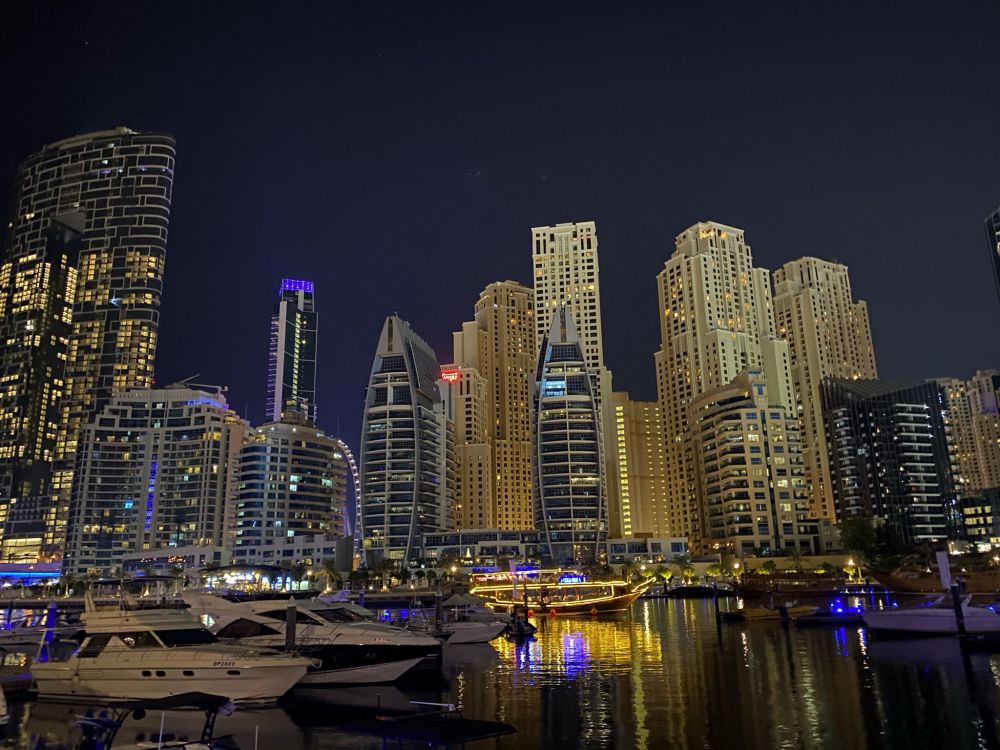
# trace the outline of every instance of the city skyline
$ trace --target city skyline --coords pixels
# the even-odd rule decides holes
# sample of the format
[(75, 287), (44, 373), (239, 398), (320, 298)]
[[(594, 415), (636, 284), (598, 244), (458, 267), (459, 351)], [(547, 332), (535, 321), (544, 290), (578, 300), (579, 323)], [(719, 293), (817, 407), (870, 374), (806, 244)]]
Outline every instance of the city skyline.
[[(187, 43), (188, 63), (177, 59), (170, 43), (187, 24), (184, 8), (159, 9), (146, 55), (126, 71), (113, 53), (95, 57), (100, 28), (126, 37), (133, 22), (120, 16), (98, 21), (73, 8), (51, 24), (36, 24), (31, 8), (4, 9), (19, 34), (7, 47), (12, 58), (44, 28), (60, 51), (36, 87), (63, 102), (60, 117), (41, 116), (36, 93), (12, 86), (11, 107), (25, 115), (7, 124), (0, 164), (0, 202), (9, 205), (9, 183), (17, 161), (50, 141), (119, 124), (176, 134), (182, 156), (167, 259), (157, 370), (158, 385), (201, 373), (200, 380), (228, 385), (232, 406), (256, 425), (263, 421), (257, 336), (271, 313), (216, 294), (221, 282), (240, 289), (240, 300), (270, 297), (276, 277), (314, 278), (329, 302), (318, 370), (322, 428), (352, 440), (359, 432), (370, 342), (384, 316), (396, 310), (427, 338), (441, 361), (448, 360), (450, 335), (484, 285), (504, 278), (530, 284), (529, 227), (571, 221), (596, 220), (605, 256), (602, 271), (605, 359), (618, 387), (644, 400), (655, 397), (652, 355), (657, 345), (654, 284), (678, 232), (697, 221), (714, 220), (746, 229), (759, 264), (770, 269), (807, 254), (848, 265), (856, 297), (868, 300), (881, 373), (890, 378), (967, 377), (1000, 361), (1000, 342), (979, 332), (998, 314), (981, 224), (1000, 199), (991, 160), (990, 103), (956, 75), (972, 66), (988, 77), (998, 64), (988, 50), (965, 43), (970, 31), (997, 19), (992, 5), (961, 17), (945, 9), (898, 15), (872, 8), (863, 25), (851, 14), (829, 18), (814, 10), (791, 14), (780, 34), (771, 28), (780, 9), (736, 10), (729, 20), (705, 10), (675, 9), (670, 24), (650, 9), (610, 24), (591, 63), (562, 39), (544, 35), (555, 19), (542, 13), (527, 31), (516, 15), (476, 29), (483, 54), (460, 42), (456, 19), (436, 29), (409, 15), (388, 26), (336, 18), (341, 52), (327, 51), (293, 12), (284, 22), (295, 23), (336, 101), (357, 105), (330, 138), (317, 138), (316, 124), (330, 128), (332, 111), (282, 84), (312, 58), (222, 59), (199, 31)], [(693, 94), (730, 91), (749, 124), (732, 131), (699, 117), (697, 128), (677, 122)], [(532, 101), (557, 91), (553, 125), (540, 124), (529, 139), (492, 124), (518, 97)], [(551, 42), (553, 50), (498, 72), (487, 61), (513, 33)], [(827, 71), (822, 55), (846, 37), (863, 52), (889, 46), (900, 59), (894, 63), (870, 53), (857, 56), (844, 72)], [(249, 127), (247, 95), (237, 82), (241, 64), (260, 77), (260, 93), (278, 112)], [(217, 66), (224, 83), (218, 103), (206, 100), (207, 88), (180, 95), (179, 83), (207, 65)], [(687, 62), (705, 23), (718, 23), (719, 60), (696, 70)], [(770, 51), (767, 60), (737, 74), (735, 90), (726, 72), (755, 36)], [(336, 165), (338, 180), (303, 198), (297, 189), (316, 164)], [(428, 85), (440, 89), (405, 127), (387, 124)], [(469, 74), (441, 64), (419, 37), (438, 39), (468, 64)], [(77, 92), (56, 79), (59, 66), (73, 65), (93, 74)], [(884, 281), (890, 277), (917, 299), (944, 298), (934, 307), (903, 305)], [(377, 272), (387, 281), (379, 295), (359, 295), (352, 280)], [(466, 247), (455, 238), (485, 226), (473, 261), (455, 263)], [(568, 20), (575, 31), (602, 28), (600, 13)], [(400, 101), (374, 104), (365, 92), (381, 84)], [(351, 78), (348, 55), (372, 63), (372, 70)], [(251, 24), (235, 20), (232, 45), (246, 40)], [(849, 83), (863, 69), (875, 83), (856, 91)], [(540, 74), (524, 91), (518, 85), (530, 63)], [(456, 269), (445, 290), (437, 272), (443, 262)], [(904, 26), (889, 39), (878, 31), (891, 20)], [(416, 288), (436, 289), (433, 303), (414, 298)], [(195, 327), (192, 316), (208, 311), (214, 325)], [(397, 64), (410, 55), (420, 63), (404, 75)], [(436, 218), (430, 205), (449, 204), (447, 220)], [(594, 75), (564, 70), (559, 55)], [(635, 138), (618, 138), (620, 121), (635, 129)], [(948, 156), (922, 151), (931, 137)], [(240, 134), (228, 144), (214, 136), (220, 129)], [(163, 99), (140, 94), (146, 87), (163, 89)], [(218, 330), (240, 331), (220, 346)], [(96, 81), (115, 96), (93, 97)], [(914, 33), (935, 43), (909, 46)], [(947, 100), (947, 117), (928, 104)], [(856, 135), (849, 151), (838, 132)], [(443, 124), (432, 110), (456, 113)], [(920, 96), (896, 80), (922, 86)], [(802, 90), (803, 75), (819, 85)], [(414, 244), (410, 256), (393, 247)], [(892, 272), (902, 257), (916, 259)], [(731, 179), (716, 171), (731, 164)]]

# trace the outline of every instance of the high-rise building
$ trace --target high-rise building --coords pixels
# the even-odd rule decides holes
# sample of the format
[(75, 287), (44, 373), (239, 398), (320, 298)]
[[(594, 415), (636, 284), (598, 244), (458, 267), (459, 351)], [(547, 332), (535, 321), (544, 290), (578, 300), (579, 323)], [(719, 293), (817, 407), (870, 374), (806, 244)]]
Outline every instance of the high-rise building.
[(814, 553), (815, 524), (810, 525), (799, 421), (785, 404), (772, 403), (763, 372), (757, 368), (741, 372), (728, 386), (709, 390), (698, 397), (690, 404), (692, 437), (698, 472), (700, 526), (703, 530), (703, 548), (715, 552), (730, 552), (741, 558), (759, 552)]
[(665, 499), (665, 452), (662, 411), (658, 403), (632, 400), (627, 392), (612, 392), (612, 403), (615, 419), (617, 479), (619, 487), (617, 495), (618, 507), (609, 507), (609, 532), (612, 538), (627, 538), (639, 535), (660, 536), (653, 509), (662, 505)]
[(4, 516), (2, 550), (6, 559), (51, 559), (62, 554), (78, 434), (109, 402), (115, 390), (151, 387), (171, 199), (175, 150), (173, 137), (120, 128), (72, 137), (46, 146), (20, 163), (0, 273), (0, 374), (5, 386), (0, 402), (0, 460), (17, 462), (0, 470), (7, 487), (0, 489)]
[[(493, 488), (479, 495), (492, 504), (491, 511), (476, 512), (472, 516), (492, 519), (484, 528), (494, 526), (502, 530), (521, 530), (533, 528), (532, 486), (531, 407), (537, 364), (532, 290), (512, 280), (489, 284), (481, 294), (475, 306), (475, 319), (463, 324), (462, 330), (454, 334), (454, 366), (459, 369), (474, 368), (484, 381), (483, 422), (491, 462), (488, 472)], [(470, 457), (476, 470), (483, 453), (474, 451)], [(458, 414), (456, 417), (456, 446), (461, 445)], [(466, 401), (463, 407), (467, 412), (474, 406)]]
[(805, 257), (786, 264), (774, 272), (775, 292), (773, 304), (778, 335), (788, 342), (796, 412), (802, 423), (803, 456), (812, 517), (835, 521), (834, 509), (820, 397), (820, 385), (824, 377), (876, 379), (877, 375), (867, 303), (853, 300), (847, 266), (810, 257)]
[(174, 385), (159, 389), (132, 389), (117, 393), (80, 435), (76, 479), (74, 483), (63, 571), (77, 576), (91, 572), (107, 573), (120, 566), (126, 553), (194, 546), (229, 546), (234, 528), (238, 457), (248, 424), (228, 407), (222, 390), (201, 386)]
[(304, 414), (294, 411), (285, 411), (280, 422), (272, 422), (250, 430), (239, 455), (239, 468), (235, 518), (235, 552), (242, 560), (264, 559), (264, 548), (285, 545), (290, 537), (322, 535), (336, 537), (344, 536), (347, 495), (347, 461), (338, 441), (315, 427)]
[(969, 407), (971, 414), (973, 439), (976, 452), (977, 477), (975, 487), (976, 491), (1000, 488), (1000, 408), (1000, 371), (994, 370), (978, 371), (968, 384)]
[(945, 418), (952, 450), (955, 488), (959, 497), (969, 497), (974, 494), (979, 485), (979, 467), (974, 434), (971, 406), (968, 391), (968, 381), (957, 378), (935, 378), (930, 381), (941, 387), (945, 399), (946, 409)]
[(452, 519), (456, 529), (495, 528), (495, 511), (492, 449), (487, 434), (487, 383), (475, 367), (447, 365), (442, 370), (439, 385), (448, 418), (454, 426), (455, 454), (455, 482), (453, 490)]
[(985, 226), (987, 243), (992, 265), (992, 272), (995, 280), (998, 296), (1000, 296), (1000, 207), (985, 219)]
[(675, 251), (657, 278), (660, 313), (661, 347), (655, 356), (658, 396), (664, 419), (667, 501), (654, 511), (654, 522), (667, 536), (688, 536), (692, 549), (699, 552), (703, 544), (698, 495), (696, 463), (692, 447), (689, 407), (693, 399), (710, 390), (729, 385), (744, 369), (762, 370), (771, 403), (790, 407), (793, 399), (788, 344), (777, 336), (771, 301), (769, 271), (753, 266), (751, 248), (745, 242), (743, 230), (712, 222), (701, 222), (686, 229), (675, 239)]
[(315, 422), (317, 416), (316, 393), (316, 372), (318, 329), (318, 315), (314, 307), (314, 282), (283, 278), (271, 320), (266, 413), (269, 421), (279, 422), (283, 411), (291, 404), (294, 409), (305, 414), (309, 420)]
[(535, 398), (535, 505), (536, 527), (540, 532), (543, 554), (559, 564), (572, 560), (576, 562), (594, 561), (606, 558), (607, 524), (607, 504), (604, 492), (602, 444), (594, 382), (589, 371), (580, 338), (576, 331), (571, 312), (565, 305), (553, 316), (550, 332), (543, 340)]
[(568, 308), (575, 323), (598, 404), (604, 453), (606, 464), (602, 468), (606, 496), (612, 505), (618, 506), (615, 455), (616, 443), (613, 411), (611, 407), (612, 374), (605, 366), (603, 343), (597, 233), (595, 221), (585, 221), (532, 228), (534, 286), (535, 336), (536, 359), (540, 354), (543, 340), (550, 331), (553, 319), (563, 306)]
[(380, 335), (366, 392), (361, 442), (360, 475), (362, 494), (355, 534), (361, 538), (366, 565), (383, 560), (403, 561), (420, 558), (422, 534), (452, 529), (451, 496), (454, 479), (454, 437), (452, 425), (447, 418), (438, 384), (440, 368), (432, 348), (412, 330), (408, 323), (394, 314), (386, 319)]
[(943, 387), (932, 382), (914, 384), (881, 380), (852, 380), (827, 378), (822, 384), (821, 393), (836, 513), (839, 520), (856, 516), (881, 518), (902, 544), (939, 541), (961, 528), (961, 518), (953, 472), (953, 452), (948, 433), (946, 396)]

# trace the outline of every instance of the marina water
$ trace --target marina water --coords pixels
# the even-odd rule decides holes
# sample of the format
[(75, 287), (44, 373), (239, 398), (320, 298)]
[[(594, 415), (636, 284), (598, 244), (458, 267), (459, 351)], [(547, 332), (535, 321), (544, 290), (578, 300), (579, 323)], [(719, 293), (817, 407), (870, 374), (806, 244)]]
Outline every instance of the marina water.
[[(468, 718), (495, 719), (517, 727), (517, 735), (475, 743), (469, 747), (539, 750), (555, 748), (948, 748), (998, 747), (997, 717), (1000, 713), (1000, 657), (982, 653), (963, 654), (953, 639), (877, 641), (856, 625), (802, 629), (773, 622), (723, 623), (718, 630), (710, 600), (639, 600), (626, 615), (612, 618), (534, 618), (540, 629), (534, 640), (519, 644), (506, 641), (444, 648), (443, 677), (419, 673), (400, 685), (306, 692), (312, 699), (292, 696), (279, 708), (239, 711), (218, 721), (217, 734), (234, 734), (243, 749), (318, 750), (322, 748), (381, 748), (382, 739), (344, 733), (341, 724), (376, 704), (390, 710), (416, 700), (457, 704)], [(72, 720), (87, 707), (14, 702), (3, 747), (33, 748), (72, 741)], [(196, 712), (169, 712), (126, 723), (117, 741), (122, 744), (157, 731), (162, 717), (167, 731), (196, 736), (203, 720)]]

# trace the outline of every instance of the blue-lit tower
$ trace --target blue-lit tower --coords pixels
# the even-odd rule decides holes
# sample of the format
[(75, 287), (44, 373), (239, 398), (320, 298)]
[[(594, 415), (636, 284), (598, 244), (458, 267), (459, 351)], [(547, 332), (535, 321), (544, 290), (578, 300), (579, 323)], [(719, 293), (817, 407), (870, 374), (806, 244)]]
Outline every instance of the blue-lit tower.
[(543, 552), (557, 564), (598, 561), (606, 557), (607, 511), (597, 399), (571, 312), (562, 305), (554, 316), (548, 333), (542, 341), (535, 396), (534, 448), (535, 452), (535, 517)]
[(282, 412), (290, 407), (306, 416), (310, 421), (315, 422), (317, 414), (316, 395), (316, 375), (318, 316), (315, 310), (313, 281), (283, 279), (271, 320), (266, 419), (273, 422), (280, 421)]

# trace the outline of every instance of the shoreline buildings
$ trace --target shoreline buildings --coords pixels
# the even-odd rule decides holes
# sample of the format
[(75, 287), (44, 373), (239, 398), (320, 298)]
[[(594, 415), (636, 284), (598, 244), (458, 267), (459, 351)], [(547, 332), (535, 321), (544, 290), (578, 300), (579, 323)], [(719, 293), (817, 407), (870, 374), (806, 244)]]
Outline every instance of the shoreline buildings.
[(849, 380), (829, 378), (822, 383), (822, 401), (830, 463), (833, 495), (838, 520), (858, 516), (881, 518), (902, 544), (942, 541), (961, 528), (961, 514), (953, 471), (954, 458), (947, 422), (947, 402), (944, 387), (934, 382), (910, 383), (881, 380)]
[(156, 389), (133, 389), (118, 393), (80, 434), (77, 478), (74, 482), (63, 569), (67, 574), (110, 573), (121, 566), (125, 554), (159, 549), (232, 546), (239, 452), (249, 425), (227, 405), (222, 388), (178, 384)]
[(238, 487), (236, 495), (234, 555), (242, 559), (254, 561), (273, 556), (274, 548), (287, 545), (292, 537), (315, 536), (342, 537), (345, 533), (347, 490), (347, 462), (338, 440), (317, 429), (305, 415), (294, 411), (285, 411), (280, 422), (271, 422), (249, 430), (239, 454)]
[(176, 148), (172, 136), (120, 128), (71, 137), (46, 146), (20, 163), (0, 270), (0, 377), (5, 385), (0, 401), (0, 555), (7, 561), (57, 560), (62, 554), (78, 438), (82, 430), (111, 402), (114, 392), (152, 386)]
[[(451, 381), (450, 393), (458, 395), (461, 401), (453, 403), (456, 432), (456, 472), (462, 477), (456, 503), (462, 506), (455, 519), (460, 528), (469, 528), (472, 521), (484, 523), (482, 527), (513, 531), (531, 528), (533, 524), (531, 416), (532, 396), (538, 359), (535, 339), (533, 290), (513, 281), (489, 283), (476, 302), (474, 320), (463, 323), (461, 330), (454, 333), (454, 361), (443, 369), (442, 377)], [(487, 478), (485, 484), (479, 485), (480, 473)]]
[(617, 465), (613, 458), (617, 449), (614, 412), (611, 405), (612, 374), (605, 365), (604, 358), (598, 250), (598, 241), (595, 221), (585, 221), (532, 228), (532, 247), (536, 361), (541, 357), (544, 338), (550, 333), (553, 320), (564, 306), (569, 310), (577, 332), (598, 407), (602, 447), (601, 480), (608, 509), (616, 511), (620, 508), (618, 481), (616, 474)]
[(657, 277), (660, 312), (661, 347), (655, 356), (658, 398), (663, 413), (666, 454), (666, 501), (653, 511), (656, 526), (664, 536), (688, 536), (693, 553), (712, 552), (715, 544), (702, 525), (704, 497), (700, 496), (689, 409), (693, 400), (713, 389), (727, 387), (743, 370), (761, 370), (772, 404), (791, 405), (793, 391), (787, 342), (779, 338), (775, 329), (768, 270), (753, 267), (751, 248), (745, 242), (743, 230), (713, 222), (699, 222), (677, 236), (674, 252)]

